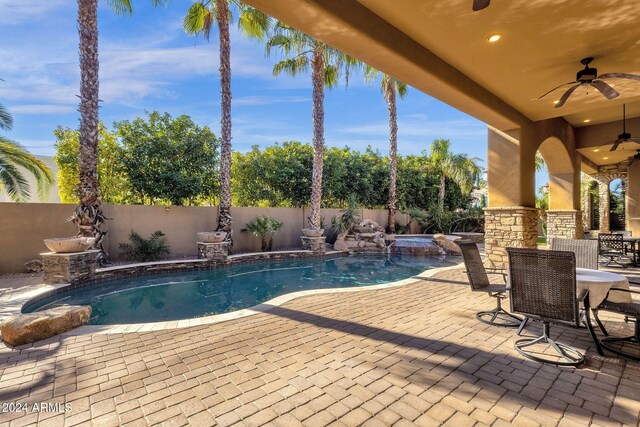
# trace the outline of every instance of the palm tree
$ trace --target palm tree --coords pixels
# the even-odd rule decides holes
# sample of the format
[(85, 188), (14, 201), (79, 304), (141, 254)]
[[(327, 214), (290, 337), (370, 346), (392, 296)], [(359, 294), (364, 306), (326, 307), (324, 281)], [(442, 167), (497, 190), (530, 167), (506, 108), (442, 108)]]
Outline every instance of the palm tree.
[(546, 163), (543, 157), (539, 151), (536, 151), (535, 160), (535, 170), (536, 172), (540, 172), (546, 170)]
[[(217, 231), (226, 231), (228, 241), (232, 242), (231, 227), (232, 223), (231, 210), (231, 113), (231, 76), (229, 23), (232, 16), (228, 0), (199, 0), (192, 4), (183, 20), (183, 29), (189, 34), (204, 34), (208, 41), (213, 24), (217, 22), (219, 30), (219, 63), (221, 95), (221, 148), (220, 171), (220, 199)], [(271, 18), (265, 14), (236, 0), (230, 0), (240, 11), (239, 26), (244, 35), (261, 39), (264, 37), (271, 23)]]
[(261, 252), (271, 251), (273, 243), (273, 235), (283, 227), (284, 223), (275, 219), (275, 218), (263, 216), (259, 216), (246, 224), (245, 228), (240, 231), (245, 232), (249, 232), (261, 239)]
[[(387, 74), (383, 74), (381, 80), (380, 89), (387, 103), (389, 118), (389, 140), (390, 144), (389, 157), (390, 162), (388, 208), (388, 222), (390, 233), (395, 234), (397, 195), (397, 133), (398, 129), (397, 122), (397, 112), (396, 99), (398, 95), (402, 100), (407, 92), (407, 85), (391, 76)], [(367, 65), (365, 72), (365, 78), (369, 81), (377, 78), (379, 71)]]
[(471, 158), (464, 154), (455, 154), (450, 151), (450, 141), (446, 139), (435, 139), (431, 145), (431, 152), (429, 158), (430, 165), (436, 172), (440, 174), (440, 181), (438, 199), (438, 212), (442, 213), (444, 210), (444, 202), (446, 187), (446, 179), (450, 179), (458, 185), (463, 193), (468, 193), (479, 180), (482, 173), (482, 168), (476, 163), (482, 160), (478, 158)]
[(276, 22), (271, 38), (267, 41), (266, 48), (267, 56), (271, 54), (277, 48), (286, 58), (275, 64), (273, 70), (274, 75), (286, 72), (294, 77), (311, 69), (313, 97), (312, 117), (313, 121), (313, 145), (314, 151), (312, 175), (311, 202), (311, 211), (308, 221), (308, 227), (315, 230), (321, 230), (320, 210), (322, 195), (323, 158), (324, 148), (324, 89), (337, 85), (340, 72), (342, 66), (347, 71), (346, 76), (348, 80), (348, 69), (356, 63), (353, 59), (322, 42), (311, 37), (281, 22)]
[[(70, 220), (79, 227), (78, 235), (96, 238), (94, 247), (101, 249), (103, 257), (105, 253), (101, 245), (102, 237), (107, 233), (100, 229), (105, 220), (102, 210), (97, 168), (98, 156), (98, 140), (99, 78), (98, 41), (97, 11), (98, 7), (98, 0), (78, 0), (79, 61), (81, 78), (80, 85), (80, 138), (79, 177), (78, 193), (80, 202)], [(131, 0), (109, 0), (108, 3), (117, 14), (129, 14), (133, 12)], [(164, 3), (164, 0), (151, 0), (154, 6)]]
[[(53, 182), (53, 177), (50, 169), (40, 160), (26, 151), (21, 145), (0, 135), (0, 190), (4, 190), (10, 199), (18, 202), (27, 200), (30, 196), (30, 190), (29, 185), (20, 168), (25, 169), (35, 177), (39, 196), (41, 199), (45, 198)], [(0, 129), (8, 131), (12, 129), (13, 123), (13, 119), (9, 112), (0, 103)]]

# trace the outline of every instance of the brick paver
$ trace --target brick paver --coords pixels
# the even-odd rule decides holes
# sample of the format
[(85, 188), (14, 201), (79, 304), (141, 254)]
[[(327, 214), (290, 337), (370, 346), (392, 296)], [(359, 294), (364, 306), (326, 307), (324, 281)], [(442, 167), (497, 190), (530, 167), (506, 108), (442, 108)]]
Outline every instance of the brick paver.
[[(14, 349), (0, 346), (0, 402), (29, 404), (29, 412), (0, 412), (0, 425), (86, 425), (92, 421), (96, 425), (271, 425), (282, 426), (483, 425), (638, 425), (640, 413), (640, 363), (596, 356), (586, 330), (554, 327), (551, 332), (564, 342), (587, 352), (587, 363), (579, 369), (554, 367), (525, 360), (513, 350), (514, 330), (488, 326), (475, 320), (475, 312), (492, 307), (491, 298), (471, 293), (462, 270), (454, 270), (402, 287), (352, 293), (324, 294), (301, 298), (259, 314), (222, 323), (170, 330), (119, 334), (67, 335)], [(35, 402), (71, 404), (70, 413), (56, 410), (33, 412)]]

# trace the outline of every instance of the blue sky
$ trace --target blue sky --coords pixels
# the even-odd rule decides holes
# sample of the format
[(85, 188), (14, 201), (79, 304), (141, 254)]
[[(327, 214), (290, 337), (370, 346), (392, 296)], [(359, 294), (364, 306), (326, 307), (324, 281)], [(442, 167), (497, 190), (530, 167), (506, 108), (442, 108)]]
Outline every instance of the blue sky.
[[(182, 17), (191, 2), (175, 0), (162, 8), (152, 8), (149, 1), (136, 1), (133, 16), (118, 16), (106, 7), (107, 1), (99, 1), (101, 119), (110, 127), (114, 121), (137, 118), (147, 110), (190, 115), (194, 121), (219, 133), (219, 102), (217, 33), (212, 33), (211, 40), (185, 35), (181, 27)], [(33, 154), (54, 155), (53, 131), (58, 125), (75, 128), (78, 124), (77, 97), (79, 82), (77, 44), (76, 3), (68, 0), (23, 0), (19, 1), (0, 0), (0, 79), (0, 100), (15, 117), (14, 130), (7, 136), (25, 145)], [(297, 140), (309, 143), (312, 134), (310, 77), (306, 75), (293, 78), (287, 75), (274, 77), (271, 73), (275, 58), (266, 58), (260, 42), (242, 38), (233, 26), (232, 37), (233, 148), (245, 152), (253, 145), (268, 146), (276, 141)], [(398, 103), (399, 135), (399, 152), (403, 154), (420, 153), (434, 138), (449, 138), (454, 150), (487, 160), (486, 127), (483, 123), (411, 88), (406, 97)], [(365, 83), (360, 75), (351, 75), (348, 89), (342, 85), (327, 92), (325, 99), (325, 138), (328, 145), (349, 147), (361, 151), (370, 145), (385, 154), (388, 149), (387, 109), (377, 85)]]

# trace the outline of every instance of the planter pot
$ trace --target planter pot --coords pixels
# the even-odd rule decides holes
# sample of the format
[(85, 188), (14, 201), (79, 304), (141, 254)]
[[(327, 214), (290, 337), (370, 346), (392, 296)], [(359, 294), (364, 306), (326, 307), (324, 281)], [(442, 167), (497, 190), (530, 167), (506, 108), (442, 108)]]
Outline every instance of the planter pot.
[(95, 240), (94, 238), (80, 237), (68, 237), (66, 238), (56, 238), (44, 239), (44, 243), (50, 251), (57, 253), (65, 253), (82, 252), (88, 249), (93, 245)]
[(302, 231), (303, 236), (308, 237), (320, 237), (324, 234), (324, 229), (318, 230), (306, 228), (305, 227)]
[(219, 243), (224, 241), (227, 235), (227, 233), (223, 231), (218, 231), (214, 232), (198, 232), (197, 235), (198, 241), (204, 243)]

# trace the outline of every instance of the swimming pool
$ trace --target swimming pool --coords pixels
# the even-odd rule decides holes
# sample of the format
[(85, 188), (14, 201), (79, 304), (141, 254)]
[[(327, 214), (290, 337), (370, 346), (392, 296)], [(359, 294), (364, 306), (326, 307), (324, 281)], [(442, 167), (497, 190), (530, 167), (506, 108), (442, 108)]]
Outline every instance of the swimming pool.
[(281, 295), (303, 290), (351, 287), (373, 285), (406, 279), (429, 269), (450, 266), (456, 263), (450, 258), (391, 254), (387, 255), (354, 255), (319, 258), (294, 259), (234, 265), (208, 270), (171, 273), (122, 279), (94, 285), (88, 288), (72, 289), (26, 305), (22, 312), (31, 312), (63, 305), (91, 305), (92, 315), (89, 324), (106, 325), (157, 322), (193, 318), (229, 312), (251, 307)]

